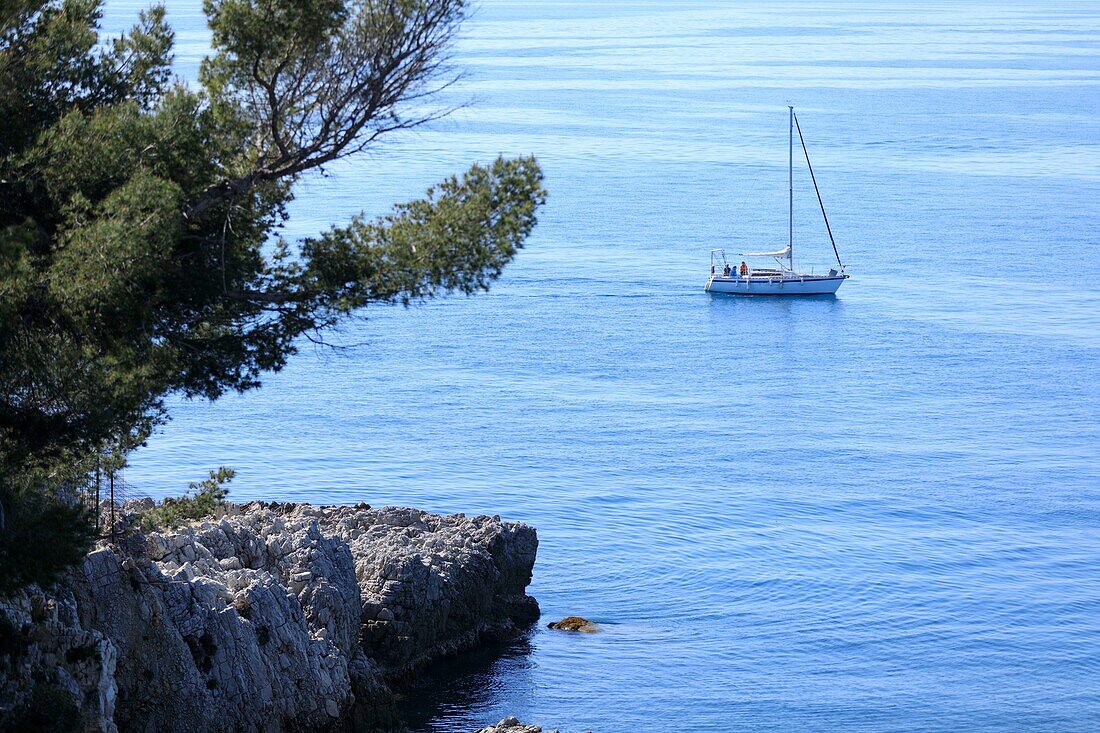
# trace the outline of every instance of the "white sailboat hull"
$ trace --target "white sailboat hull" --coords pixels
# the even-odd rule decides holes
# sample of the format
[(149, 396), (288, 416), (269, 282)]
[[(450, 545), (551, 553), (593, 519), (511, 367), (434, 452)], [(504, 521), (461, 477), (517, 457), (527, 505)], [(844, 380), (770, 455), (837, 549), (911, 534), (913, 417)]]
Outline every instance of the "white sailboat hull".
[(714, 276), (709, 279), (705, 287), (706, 292), (715, 293), (746, 295), (777, 295), (782, 296), (835, 294), (848, 275), (841, 274), (829, 276), (786, 274), (782, 276), (770, 277), (726, 277)]

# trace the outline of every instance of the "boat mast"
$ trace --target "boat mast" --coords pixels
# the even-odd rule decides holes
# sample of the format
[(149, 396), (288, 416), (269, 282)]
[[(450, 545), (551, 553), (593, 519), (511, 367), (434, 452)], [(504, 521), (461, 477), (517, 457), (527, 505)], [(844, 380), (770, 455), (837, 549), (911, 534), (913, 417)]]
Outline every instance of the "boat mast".
[(790, 117), (789, 124), (789, 226), (788, 253), (789, 263), (789, 267), (793, 272), (793, 142), (794, 120), (793, 106), (789, 105), (789, 113)]

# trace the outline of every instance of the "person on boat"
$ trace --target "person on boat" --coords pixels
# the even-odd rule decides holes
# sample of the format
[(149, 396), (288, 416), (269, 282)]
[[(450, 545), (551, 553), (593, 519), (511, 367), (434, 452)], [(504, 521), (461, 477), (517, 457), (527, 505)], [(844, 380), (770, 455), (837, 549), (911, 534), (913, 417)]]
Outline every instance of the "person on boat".
[(742, 261), (739, 269), (741, 277), (747, 276), (749, 272), (749, 269), (745, 261)]
[(723, 272), (723, 277), (724, 277), (728, 278), (730, 274), (731, 270), (731, 268), (729, 264), (728, 263), (724, 265)]

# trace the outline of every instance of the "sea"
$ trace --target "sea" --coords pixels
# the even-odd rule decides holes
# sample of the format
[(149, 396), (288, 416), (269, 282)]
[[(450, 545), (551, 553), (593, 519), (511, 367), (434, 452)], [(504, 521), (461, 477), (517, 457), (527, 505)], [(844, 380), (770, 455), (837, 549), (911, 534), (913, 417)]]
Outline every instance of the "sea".
[[(410, 307), (370, 306), (325, 339), (338, 348), (309, 343), (259, 390), (208, 402), (171, 399), (171, 421), (134, 455), (124, 478), (132, 495), (173, 496), (220, 465), (236, 468), (232, 499), (415, 506), (437, 512), (498, 515), (537, 526), (540, 544), (532, 585), (544, 619), (518, 640), (433, 667), (402, 694), (413, 733), (468, 733), (508, 715), (563, 731), (1084, 731), (1100, 729), (1100, 4), (1093, 2), (724, 2), (716, 0), (478, 0), (448, 60), (458, 82), (426, 105), (453, 113), (302, 181), (284, 235), (292, 241), (422, 195), (429, 185), (500, 155), (536, 154), (550, 195), (534, 235), (488, 294), (444, 297)], [(743, 298), (704, 293), (711, 253), (782, 249), (787, 241), (788, 104), (795, 107), (848, 280), (835, 297)], [(796, 264), (819, 273), (836, 265), (805, 164), (795, 157), (793, 241)], [(168, 17), (177, 30), (176, 73), (192, 84), (210, 39), (199, 0), (167, 0)], [(104, 30), (114, 34), (131, 24), (143, 2), (106, 0)], [(569, 634), (545, 629), (545, 622), (576, 613), (600, 623), (602, 634)]]

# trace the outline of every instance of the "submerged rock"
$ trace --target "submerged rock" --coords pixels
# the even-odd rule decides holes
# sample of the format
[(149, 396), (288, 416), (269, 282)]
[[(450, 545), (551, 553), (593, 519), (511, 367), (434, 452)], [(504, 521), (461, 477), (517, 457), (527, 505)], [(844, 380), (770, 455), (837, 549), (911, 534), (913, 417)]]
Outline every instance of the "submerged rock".
[(568, 631), (576, 631), (589, 633), (593, 633), (601, 631), (600, 627), (593, 622), (578, 616), (568, 616), (560, 621), (548, 623), (548, 627), (552, 629)]
[[(17, 665), (0, 650), (0, 665), (17, 671), (0, 679), (0, 710), (17, 704), (28, 679), (50, 679), (60, 683), (81, 707), (89, 730), (111, 733), (116, 730), (280, 732), (354, 726), (360, 729), (384, 729), (399, 726), (388, 682), (438, 658), (511, 633), (538, 617), (537, 602), (525, 594), (538, 546), (534, 528), (489, 517), (437, 516), (413, 509), (252, 503), (228, 508), (220, 518), (173, 531), (151, 532), (125, 545), (142, 549), (130, 556), (107, 544), (90, 553), (67, 581), (51, 593), (55, 613), (41, 622), (32, 618), (32, 591), (0, 604), (0, 615), (26, 634)], [(85, 654), (68, 652), (73, 648), (95, 650)]]

